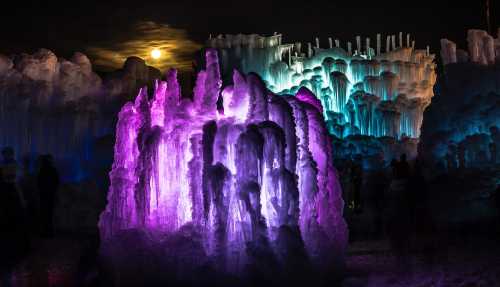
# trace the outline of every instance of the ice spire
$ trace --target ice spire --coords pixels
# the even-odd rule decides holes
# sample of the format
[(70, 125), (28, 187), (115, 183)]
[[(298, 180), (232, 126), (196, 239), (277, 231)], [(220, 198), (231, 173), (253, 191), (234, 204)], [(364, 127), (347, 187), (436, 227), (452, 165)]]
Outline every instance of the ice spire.
[(376, 54), (377, 56), (381, 54), (381, 34), (377, 34), (377, 39)]

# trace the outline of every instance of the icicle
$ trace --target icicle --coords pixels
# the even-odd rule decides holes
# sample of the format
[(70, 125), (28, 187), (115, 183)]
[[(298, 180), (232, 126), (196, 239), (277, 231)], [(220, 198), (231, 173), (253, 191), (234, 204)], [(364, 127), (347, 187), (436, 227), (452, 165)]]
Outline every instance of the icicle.
[(377, 56), (381, 54), (381, 34), (377, 34), (377, 48), (376, 46), (377, 52), (376, 50)]
[(294, 44), (294, 47), (297, 53), (299, 54), (301, 53), (302, 43), (298, 42)]
[(358, 52), (361, 51), (362, 47), (361, 46), (361, 38), (360, 36), (356, 36), (356, 39), (357, 49), (356, 49)]
[(369, 58), (371, 56), (370, 53), (370, 38), (366, 38), (366, 54)]
[(291, 57), (292, 49), (290, 49), (292, 48), (288, 49), (288, 67), (291, 67)]
[(332, 49), (333, 47), (333, 41), (331, 37), (329, 37), (328, 40), (329, 44), (329, 48)]

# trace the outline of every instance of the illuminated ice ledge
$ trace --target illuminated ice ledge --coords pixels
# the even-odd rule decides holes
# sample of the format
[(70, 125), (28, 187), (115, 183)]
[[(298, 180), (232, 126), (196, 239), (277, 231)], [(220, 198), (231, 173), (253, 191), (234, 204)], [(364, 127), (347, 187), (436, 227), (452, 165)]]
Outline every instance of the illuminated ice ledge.
[[(245, 76), (237, 72), (233, 74), (234, 84), (221, 90), (222, 83), (216, 50), (208, 50), (206, 54), (206, 69), (198, 73), (193, 99), (182, 98), (174, 69), (166, 74), (166, 82), (157, 82), (153, 98), (149, 100), (145, 89), (141, 90), (134, 103), (130, 102), (121, 109), (117, 126), (114, 161), (111, 173), (107, 207), (101, 216), (99, 226), (102, 238), (112, 250), (127, 240), (127, 230), (140, 230), (149, 234), (186, 234), (188, 229), (194, 232), (184, 240), (202, 243), (199, 258), (192, 259), (199, 265), (208, 257), (218, 270), (239, 274), (251, 266), (263, 267), (258, 263), (262, 256), (271, 261), (288, 264), (287, 254), (296, 254), (303, 249), (310, 261), (319, 265), (342, 262), (347, 240), (347, 226), (342, 216), (343, 204), (337, 173), (332, 164), (332, 151), (328, 133), (321, 112), (321, 105), (312, 94), (303, 93), (295, 97), (280, 97), (268, 91), (256, 74)], [(153, 256), (168, 257), (165, 252), (182, 252), (182, 247), (171, 246), (155, 251)], [(121, 254), (137, 248), (140, 240), (134, 240), (133, 245), (113, 254)], [(217, 101), (222, 94), (223, 108), (217, 109)], [(146, 244), (144, 248), (167, 239), (159, 239)]]
[(399, 33), (398, 40), (395, 35), (385, 37), (385, 52), (382, 51), (382, 37), (378, 33), (374, 49), (369, 38), (356, 37), (356, 47), (349, 42), (346, 49), (342, 48), (339, 40), (328, 39), (328, 44), (326, 48), (320, 46), (320, 40), (316, 38), (314, 46), (309, 42), (304, 52), (301, 43), (282, 44), (282, 36), (278, 34), (268, 37), (257, 35), (226, 35), (208, 39), (206, 47), (217, 48), (221, 57), (222, 72), (224, 80), (229, 82), (233, 69), (246, 73), (254, 72), (261, 76), (269, 89), (278, 94), (296, 94), (301, 87), (305, 87), (314, 93), (324, 106), (324, 114), (330, 133), (340, 137), (356, 134), (369, 135), (379, 137), (384, 136), (399, 137), (406, 136), (415, 138), (419, 137), (423, 111), (430, 103), (436, 78), (434, 56), (427, 50), (415, 50), (415, 42), (410, 40), (410, 34), (403, 40), (403, 33)]

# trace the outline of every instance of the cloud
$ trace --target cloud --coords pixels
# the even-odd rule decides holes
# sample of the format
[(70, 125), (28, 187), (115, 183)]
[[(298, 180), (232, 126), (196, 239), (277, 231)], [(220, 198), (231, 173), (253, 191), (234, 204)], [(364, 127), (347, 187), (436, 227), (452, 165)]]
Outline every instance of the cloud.
[[(114, 39), (86, 49), (87, 53), (92, 60), (94, 65), (107, 70), (114, 70), (122, 67), (126, 59), (131, 56), (137, 56), (144, 59), (148, 65), (155, 67), (163, 71), (172, 67), (182, 71), (187, 71), (191, 69), (193, 56), (201, 47), (201, 45), (190, 39), (186, 31), (181, 29), (171, 27), (167, 25), (148, 21), (143, 21), (135, 24), (130, 32), (125, 33), (120, 39)], [(154, 48), (159, 49), (162, 54), (160, 59), (153, 59), (150, 54)]]

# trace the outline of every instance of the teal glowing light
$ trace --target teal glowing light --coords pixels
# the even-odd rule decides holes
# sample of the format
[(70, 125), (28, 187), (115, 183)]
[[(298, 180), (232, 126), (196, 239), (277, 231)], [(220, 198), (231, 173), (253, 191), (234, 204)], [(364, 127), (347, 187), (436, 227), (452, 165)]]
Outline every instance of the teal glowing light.
[(330, 129), (335, 135), (342, 137), (352, 134), (399, 137), (404, 136), (419, 138), (423, 112), (433, 96), (433, 87), (436, 78), (434, 61), (434, 55), (430, 55), (427, 50), (417, 50), (410, 43), (408, 34), (406, 46), (400, 41), (399, 46), (391, 42), (392, 46), (386, 48), (387, 53), (381, 53), (379, 36), (376, 51), (369, 46), (370, 40), (366, 40), (366, 47), (361, 45), (361, 40), (357, 38), (357, 49), (353, 51), (349, 42), (347, 51), (342, 49), (337, 39), (335, 48), (330, 38), (330, 47), (325, 49), (319, 47), (319, 39), (313, 49), (309, 44), (304, 54), (301, 44), (281, 44), (281, 34), (266, 38), (258, 35), (244, 35), (240, 34), (208, 39), (207, 46), (221, 50), (222, 75), (230, 75), (234, 68), (246, 73), (255, 72), (262, 77), (269, 90), (278, 94), (296, 94), (301, 87), (311, 90), (321, 102), (324, 108), (324, 116), (329, 125), (341, 128)]

